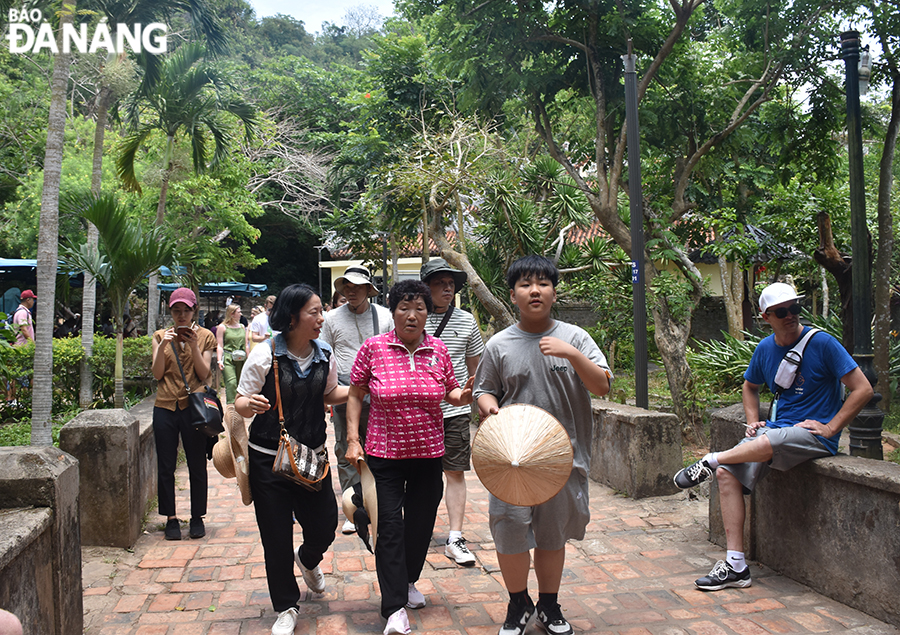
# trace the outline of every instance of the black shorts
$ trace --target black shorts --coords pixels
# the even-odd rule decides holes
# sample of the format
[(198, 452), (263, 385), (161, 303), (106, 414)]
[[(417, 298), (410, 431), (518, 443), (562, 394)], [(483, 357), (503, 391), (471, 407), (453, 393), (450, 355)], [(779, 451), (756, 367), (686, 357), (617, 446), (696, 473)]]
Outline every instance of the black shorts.
[(470, 467), (471, 450), (470, 433), (470, 424), (471, 418), (469, 414), (461, 414), (444, 419), (444, 437), (445, 453), (443, 457), (443, 471), (468, 471)]

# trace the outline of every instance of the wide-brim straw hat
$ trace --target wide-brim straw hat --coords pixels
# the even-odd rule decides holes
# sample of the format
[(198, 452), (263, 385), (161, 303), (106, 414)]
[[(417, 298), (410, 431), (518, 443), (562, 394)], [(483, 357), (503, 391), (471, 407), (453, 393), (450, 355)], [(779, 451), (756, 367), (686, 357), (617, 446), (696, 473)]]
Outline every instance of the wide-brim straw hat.
[(369, 285), (368, 297), (373, 297), (378, 295), (378, 291), (373, 282), (370, 272), (365, 267), (357, 266), (351, 266), (340, 276), (334, 280), (334, 289), (340, 293), (344, 294), (344, 285), (346, 281), (359, 286), (365, 285)]
[(213, 448), (213, 463), (216, 470), (225, 478), (236, 478), (244, 505), (250, 505), (252, 501), (249, 479), (248, 446), (248, 436), (243, 417), (234, 409), (233, 405), (228, 405), (224, 419), (225, 437), (221, 437)]
[(557, 494), (567, 482), (573, 467), (573, 449), (568, 433), (554, 417), (542, 409), (531, 405), (516, 404), (504, 407), (482, 423), (473, 441), (472, 458), (474, 468), (479, 478), (488, 491), (502, 501), (519, 506), (534, 506), (545, 502)]
[[(360, 485), (364, 508), (370, 520), (370, 534), (373, 553), (376, 545), (378, 522), (378, 506), (376, 486), (374, 476), (364, 460), (358, 462), (360, 477)], [(342, 494), (342, 510), (347, 519), (353, 519), (357, 508), (352, 502), (353, 488), (348, 488)]]

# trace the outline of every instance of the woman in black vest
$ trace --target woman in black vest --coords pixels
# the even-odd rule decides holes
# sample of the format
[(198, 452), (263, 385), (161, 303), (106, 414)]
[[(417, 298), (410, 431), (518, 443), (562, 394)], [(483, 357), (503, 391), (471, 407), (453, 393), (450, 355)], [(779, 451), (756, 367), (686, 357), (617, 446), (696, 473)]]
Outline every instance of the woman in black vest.
[[(311, 491), (271, 472), (280, 436), (280, 428), (272, 359), (278, 359), (278, 377), (285, 427), (290, 436), (313, 449), (323, 448), (326, 441), (325, 405), (345, 403), (348, 389), (337, 385), (337, 373), (329, 345), (317, 339), (324, 320), (321, 300), (308, 284), (295, 284), (284, 289), (276, 299), (269, 318), (272, 329), (281, 333), (252, 350), (243, 368), (234, 407), (244, 417), (255, 417), (249, 429), (249, 479), (265, 560), (267, 580), (273, 607), (279, 616), (272, 630), (273, 635), (292, 635), (297, 620), (300, 595), (293, 568), (296, 562), (311, 593), (324, 593), (325, 581), (319, 565), (325, 552), (334, 540), (337, 523), (337, 503), (328, 478), (320, 491)], [(292, 538), (294, 516), (303, 528), (303, 544), (294, 549)]]

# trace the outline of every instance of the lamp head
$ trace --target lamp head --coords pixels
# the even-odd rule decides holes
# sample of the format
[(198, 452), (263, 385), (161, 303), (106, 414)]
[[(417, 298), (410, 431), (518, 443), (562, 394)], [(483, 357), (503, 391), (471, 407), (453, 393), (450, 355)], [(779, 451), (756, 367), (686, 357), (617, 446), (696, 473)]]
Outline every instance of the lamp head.
[(860, 49), (860, 54), (858, 70), (859, 84), (859, 93), (861, 97), (867, 94), (872, 68), (872, 62), (869, 47), (868, 45)]

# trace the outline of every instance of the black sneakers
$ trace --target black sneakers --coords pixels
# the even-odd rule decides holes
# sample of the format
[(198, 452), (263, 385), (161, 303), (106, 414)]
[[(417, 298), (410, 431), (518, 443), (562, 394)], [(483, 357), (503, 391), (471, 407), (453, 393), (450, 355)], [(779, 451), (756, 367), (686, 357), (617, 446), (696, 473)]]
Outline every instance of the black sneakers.
[(499, 632), (499, 635), (522, 635), (527, 625), (535, 611), (535, 606), (529, 597), (527, 604), (519, 605), (510, 602), (504, 623)]
[(537, 616), (538, 622), (546, 632), (552, 635), (573, 635), (573, 629), (562, 615), (560, 605), (556, 604), (551, 607), (545, 607), (539, 603), (537, 609)]
[(719, 560), (715, 565), (708, 575), (700, 578), (694, 582), (699, 589), (707, 591), (715, 591), (730, 587), (735, 588), (745, 588), (751, 586), (751, 579), (749, 567), (740, 572), (736, 572), (728, 562)]
[(205, 526), (202, 518), (198, 517), (191, 517), (189, 525), (189, 532), (190, 538), (195, 539), (204, 537), (206, 533), (205, 530)]
[(164, 532), (166, 540), (181, 540), (182, 536), (179, 519), (173, 518), (167, 521)]
[(701, 459), (701, 460), (679, 471), (674, 477), (673, 481), (676, 486), (681, 489), (688, 489), (694, 487), (707, 480), (713, 475), (713, 471), (706, 461)]

